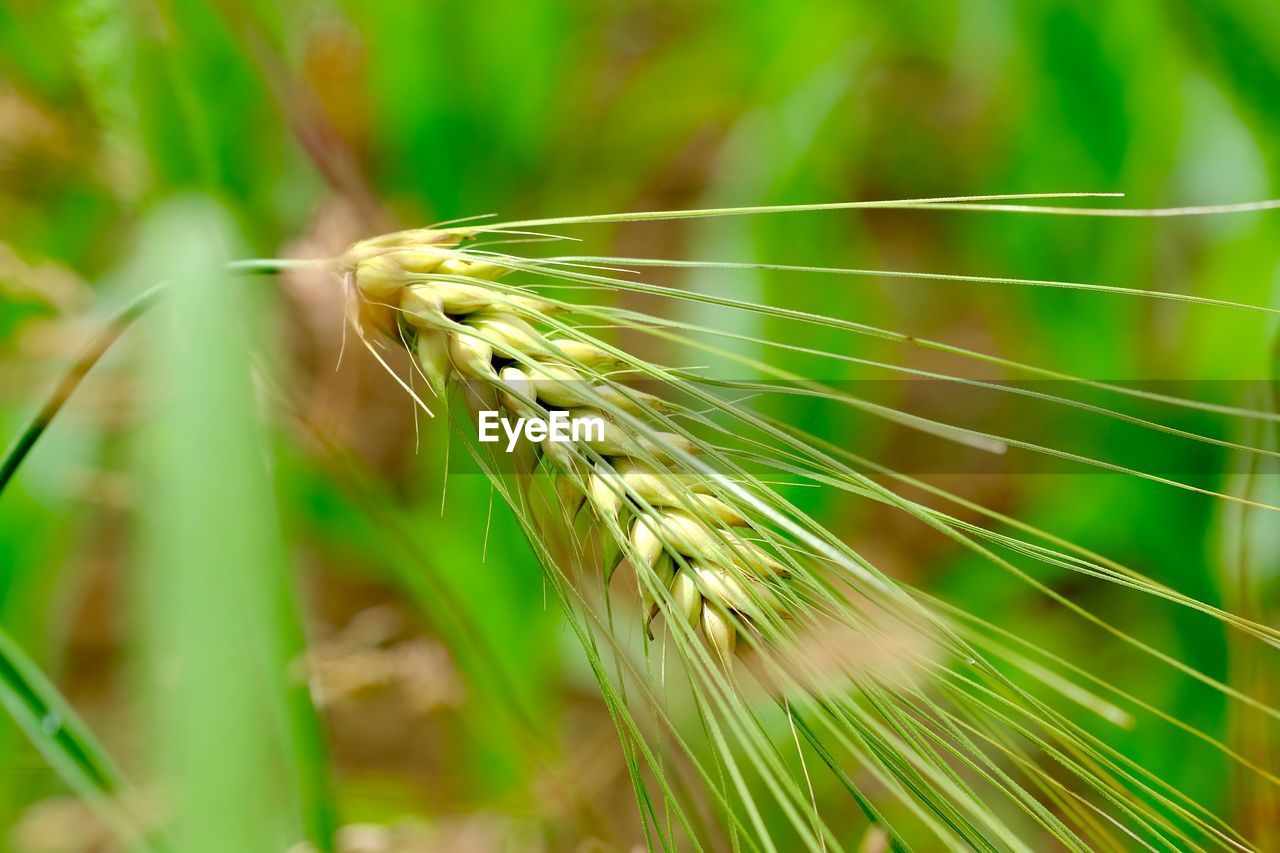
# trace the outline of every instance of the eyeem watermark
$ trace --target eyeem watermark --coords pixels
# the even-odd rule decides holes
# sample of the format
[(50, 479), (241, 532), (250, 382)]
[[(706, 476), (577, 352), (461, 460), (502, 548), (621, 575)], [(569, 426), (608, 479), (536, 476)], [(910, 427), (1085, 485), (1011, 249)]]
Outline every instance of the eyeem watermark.
[(572, 416), (564, 410), (549, 412), (549, 418), (523, 417), (513, 420), (501, 416), (497, 410), (481, 410), (478, 417), (478, 441), (485, 443), (497, 443), (505, 435), (507, 452), (512, 453), (522, 434), (529, 442), (539, 443), (546, 441), (558, 443), (590, 441), (604, 441), (605, 421), (597, 416)]

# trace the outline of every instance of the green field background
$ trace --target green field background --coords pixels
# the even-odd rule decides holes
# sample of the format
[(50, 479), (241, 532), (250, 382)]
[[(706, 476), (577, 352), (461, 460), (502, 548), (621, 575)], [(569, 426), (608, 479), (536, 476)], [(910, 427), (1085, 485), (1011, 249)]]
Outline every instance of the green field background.
[[(1127, 0), (1123, 2), (551, 2), (158, 2), (5, 0), (0, 20), (0, 426), (8, 443), (102, 316), (147, 284), (208, 273), (227, 257), (324, 257), (371, 233), (489, 213), (514, 218), (677, 208), (1036, 192), (1118, 192), (1135, 208), (1248, 201), (1280, 195), (1280, 6), (1264, 0)], [(64, 692), (131, 778), (146, 778), (155, 762), (221, 768), (185, 787), (203, 815), (204, 849), (285, 849), (308, 825), (416, 822), (446, 849), (567, 849), (593, 837), (621, 849), (640, 840), (624, 761), (596, 686), (517, 526), (440, 423), (419, 422), (403, 393), (350, 342), (341, 359), (341, 301), (334, 280), (301, 274), (203, 290), (131, 333), (90, 377), (0, 501), (0, 622)], [(1280, 306), (1280, 215), (1138, 220), (868, 211), (564, 228), (583, 243), (528, 251), (765, 262), (1077, 281)], [(1268, 315), (1110, 294), (896, 278), (656, 270), (653, 280), (855, 320), (1102, 380), (1181, 383), (1182, 390), (1258, 407), (1274, 406), (1275, 322)], [(798, 398), (771, 410), (825, 438), (1113, 557), (1197, 598), (1275, 625), (1280, 524), (1200, 495), (1065, 463), (1032, 472), (975, 458), (934, 472), (886, 424)], [(1268, 738), (1234, 716), (1220, 694), (1164, 668), (922, 528), (846, 495), (783, 486), (789, 496), (887, 571), (987, 617), (1275, 767)], [(1036, 578), (1192, 667), (1274, 701), (1275, 672), (1206, 617), (1040, 565)], [(1121, 729), (1081, 712), (1081, 723), (1254, 837), (1264, 839), (1275, 798), (1206, 745), (1158, 722)], [(1170, 442), (1050, 410), (1019, 436), (1064, 451), (1176, 471), (1203, 488), (1238, 492), (1243, 462), (1219, 446)], [(61, 850), (58, 833), (95, 832), (26, 735), (0, 720), (0, 825), (15, 850)], [(612, 295), (610, 302), (914, 368), (1001, 380), (1018, 377), (891, 342)], [(264, 685), (228, 662), (263, 651), (286, 661), (300, 653), (302, 636), (358, 669), (364, 631), (393, 672), (388, 683), (328, 697), (316, 728), (299, 684)], [(170, 640), (205, 664), (181, 699), (166, 699), (144, 673)], [(1171, 424), (1233, 441), (1274, 442), (1261, 427), (1200, 412), (1163, 412)], [(834, 829), (854, 847), (866, 824), (832, 780), (816, 781)], [(183, 410), (175, 421), (152, 425), (138, 404), (155, 386), (175, 392)], [(750, 352), (799, 373), (818, 369), (800, 353)], [(700, 358), (633, 339), (640, 354), (685, 365)], [(873, 390), (887, 405), (909, 407), (911, 390), (889, 382)], [(818, 379), (854, 381), (864, 374), (829, 364)], [(1018, 431), (1018, 418), (959, 410)]]

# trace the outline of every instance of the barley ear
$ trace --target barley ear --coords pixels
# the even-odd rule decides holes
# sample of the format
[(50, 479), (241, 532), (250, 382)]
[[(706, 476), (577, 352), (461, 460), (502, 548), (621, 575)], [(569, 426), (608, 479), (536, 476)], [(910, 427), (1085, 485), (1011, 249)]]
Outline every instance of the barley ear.
[(712, 494), (703, 472), (688, 467), (686, 460), (704, 451), (700, 442), (672, 429), (671, 406), (659, 397), (619, 385), (601, 373), (634, 363), (579, 329), (571, 332), (554, 318), (563, 307), (496, 283), (509, 268), (471, 255), (462, 246), (466, 233), (411, 231), (359, 243), (339, 260), (339, 267), (355, 284), (363, 324), (410, 348), (419, 372), (438, 399), (447, 400), (450, 387), (462, 385), (473, 418), (488, 407), (518, 418), (564, 412), (573, 428), (584, 427), (581, 438), (567, 445), (548, 440), (532, 447), (522, 440), (512, 463), (527, 493), (529, 479), (545, 458), (563, 517), (581, 538), (598, 538), (603, 544), (600, 571), (607, 583), (620, 563), (629, 562), (635, 572), (648, 630), (658, 615), (666, 615), (672, 626), (697, 632), (723, 666), (731, 661), (746, 622), (784, 617), (783, 602), (768, 589), (743, 578), (787, 575), (783, 562), (739, 531), (752, 529), (751, 513), (727, 494)]

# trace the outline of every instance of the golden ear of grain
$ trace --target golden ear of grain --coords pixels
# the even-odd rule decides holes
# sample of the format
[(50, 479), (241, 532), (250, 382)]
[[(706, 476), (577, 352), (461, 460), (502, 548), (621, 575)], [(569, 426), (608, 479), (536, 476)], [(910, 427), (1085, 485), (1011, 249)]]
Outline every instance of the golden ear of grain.
[[(491, 285), (510, 268), (468, 255), (461, 247), (467, 232), (419, 230), (402, 232), (357, 243), (338, 262), (354, 289), (364, 328), (381, 319), (386, 338), (409, 348), (434, 395), (444, 401), (450, 384), (461, 381), (485, 384), (504, 414), (518, 418), (564, 412), (571, 426), (602, 426), (594, 435), (588, 427), (570, 444), (545, 439), (530, 449), (557, 473), (556, 492), (573, 518), (585, 502), (597, 526), (646, 578), (640, 596), (651, 620), (658, 613), (697, 632), (724, 665), (732, 659), (743, 626), (786, 614), (780, 599), (760, 578), (787, 575), (779, 560), (735, 529), (751, 526), (744, 509), (712, 493), (705, 478), (679, 462), (703, 448), (685, 436), (663, 431), (653, 414), (670, 411), (662, 398), (603, 382), (599, 371), (621, 368), (625, 362), (585, 336), (548, 335), (539, 329), (554, 310), (547, 302)], [(653, 427), (642, 432), (621, 421), (615, 412), (644, 421)], [(604, 567), (607, 579), (617, 561)]]

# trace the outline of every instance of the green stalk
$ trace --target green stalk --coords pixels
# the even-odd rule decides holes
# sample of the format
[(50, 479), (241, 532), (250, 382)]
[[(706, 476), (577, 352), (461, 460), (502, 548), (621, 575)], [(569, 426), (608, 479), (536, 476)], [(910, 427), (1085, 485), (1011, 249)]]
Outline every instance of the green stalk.
[[(0, 628), (0, 702), (62, 781), (85, 800), (122, 841), (146, 849), (156, 849), (156, 843), (147, 840), (145, 823), (122, 807), (116, 797), (130, 786), (104, 747), (41, 668), (6, 631)], [(162, 282), (143, 291), (112, 313), (92, 340), (77, 354), (46, 398), (0, 459), (0, 497), (4, 493), (51, 424), (102, 357), (136, 321), (155, 305), (168, 286)], [(322, 850), (333, 848), (325, 839), (331, 838), (334, 821), (327, 807), (316, 806), (325, 799), (318, 785), (306, 785), (308, 834)], [(227, 273), (270, 274), (309, 262), (269, 259), (236, 261), (224, 265)], [(299, 710), (296, 696), (288, 700), (292, 717), (308, 716)], [(302, 726), (301, 721), (295, 731), (308, 732), (318, 741), (314, 726)], [(322, 776), (323, 770), (312, 767), (313, 775)]]

